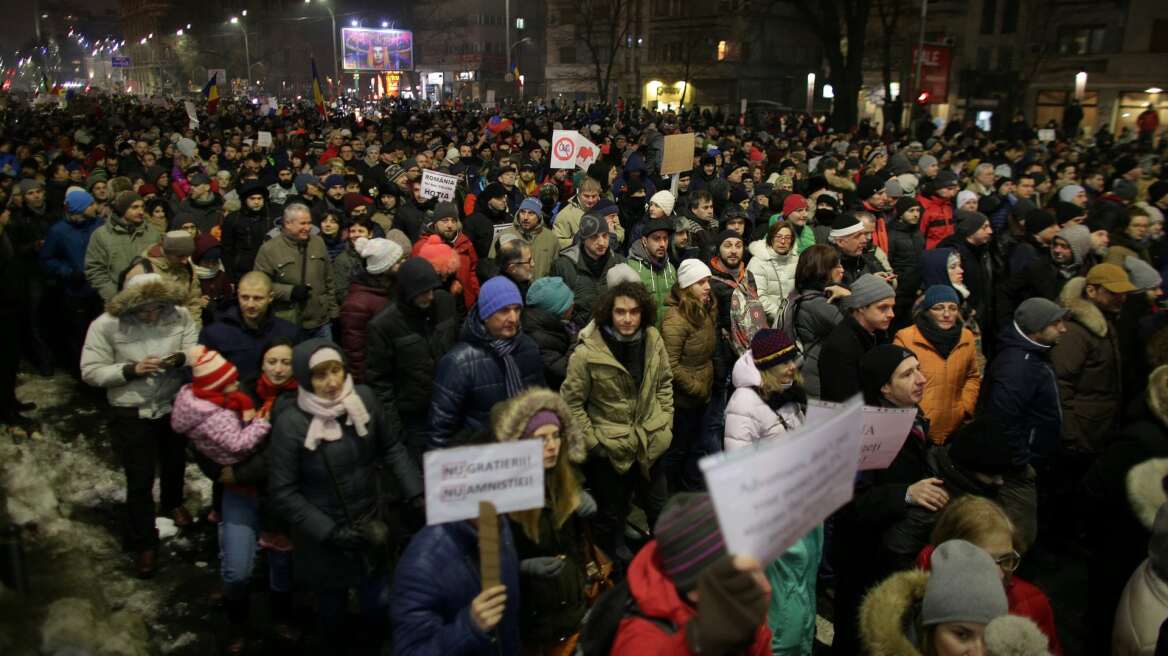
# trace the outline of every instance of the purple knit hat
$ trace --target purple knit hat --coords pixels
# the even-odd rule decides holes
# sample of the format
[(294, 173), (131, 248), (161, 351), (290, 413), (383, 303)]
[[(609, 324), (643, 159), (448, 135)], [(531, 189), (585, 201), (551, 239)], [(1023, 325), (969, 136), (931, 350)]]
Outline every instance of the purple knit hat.
[(680, 493), (670, 499), (659, 517), (654, 530), (662, 569), (682, 595), (696, 587), (699, 574), (727, 551), (710, 496), (706, 493)]
[(785, 362), (796, 359), (801, 354), (794, 341), (783, 330), (765, 328), (758, 331), (751, 341), (751, 350), (755, 366), (761, 371)]

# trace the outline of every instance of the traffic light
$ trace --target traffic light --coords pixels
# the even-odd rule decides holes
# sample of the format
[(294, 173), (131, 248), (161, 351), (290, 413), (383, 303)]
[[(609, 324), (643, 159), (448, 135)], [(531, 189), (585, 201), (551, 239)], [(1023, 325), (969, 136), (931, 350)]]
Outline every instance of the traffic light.
[(930, 97), (930, 93), (927, 91), (920, 91), (915, 100), (916, 104), (923, 106), (928, 104)]

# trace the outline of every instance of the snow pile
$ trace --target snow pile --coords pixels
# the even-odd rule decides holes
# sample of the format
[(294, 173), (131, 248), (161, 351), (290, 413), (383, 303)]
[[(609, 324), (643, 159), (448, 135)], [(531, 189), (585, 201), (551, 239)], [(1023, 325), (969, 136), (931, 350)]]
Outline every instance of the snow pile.
[(56, 601), (49, 606), (47, 616), (41, 628), (41, 653), (63, 656), (67, 654), (97, 654), (103, 656), (146, 656), (147, 629), (144, 623), (128, 611), (120, 611), (110, 614), (97, 612), (93, 603), (88, 600), (74, 597), (67, 597)]
[(6, 508), (9, 519), (14, 523), (22, 525), (32, 524), (51, 532), (60, 530), (61, 515), (57, 496), (53, 488), (51, 479), (46, 473), (45, 469), (28, 447), (0, 440), (0, 485), (7, 491)]

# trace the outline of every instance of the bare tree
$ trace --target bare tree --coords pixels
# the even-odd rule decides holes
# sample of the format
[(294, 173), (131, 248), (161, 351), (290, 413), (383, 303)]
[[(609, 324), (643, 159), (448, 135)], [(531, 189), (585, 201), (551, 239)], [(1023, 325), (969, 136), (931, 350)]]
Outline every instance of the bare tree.
[(601, 100), (607, 100), (612, 82), (614, 65), (617, 59), (617, 54), (630, 33), (633, 21), (633, 12), (630, 6), (630, 0), (582, 0), (579, 4), (581, 19), (579, 26), (579, 35), (587, 49), (594, 71), (597, 92)]
[(881, 41), (880, 45), (881, 53), (881, 71), (884, 90), (884, 102), (882, 106), (882, 117), (885, 124), (891, 123), (897, 126), (901, 123), (903, 103), (900, 94), (894, 101), (892, 91), (892, 76), (894, 43), (895, 35), (899, 33), (899, 23), (903, 14), (903, 5), (902, 0), (875, 0), (875, 5), (880, 23)]

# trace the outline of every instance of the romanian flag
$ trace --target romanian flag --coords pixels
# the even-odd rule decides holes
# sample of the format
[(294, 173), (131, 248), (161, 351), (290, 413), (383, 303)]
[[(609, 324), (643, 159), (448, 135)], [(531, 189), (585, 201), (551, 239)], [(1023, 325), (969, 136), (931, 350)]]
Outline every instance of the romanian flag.
[(217, 72), (215, 72), (202, 90), (202, 94), (207, 100), (207, 114), (215, 114), (219, 100), (219, 94), (217, 80)]
[(312, 90), (313, 102), (317, 110), (323, 118), (327, 118), (327, 113), (325, 105), (325, 101), (314, 57), (310, 58), (312, 77)]

